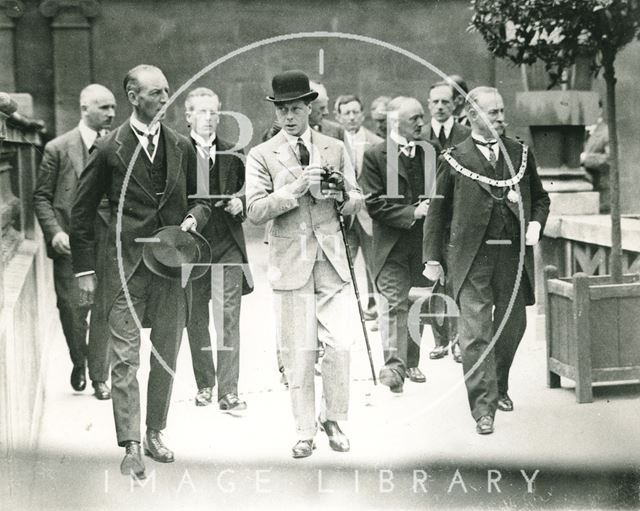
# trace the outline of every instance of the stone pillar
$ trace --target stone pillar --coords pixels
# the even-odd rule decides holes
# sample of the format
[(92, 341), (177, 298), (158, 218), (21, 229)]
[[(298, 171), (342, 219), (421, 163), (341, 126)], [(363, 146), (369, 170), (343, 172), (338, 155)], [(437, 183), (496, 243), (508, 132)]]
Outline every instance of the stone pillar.
[(516, 115), (519, 126), (529, 126), (540, 176), (545, 188), (551, 195), (551, 214), (599, 214), (599, 194), (594, 191), (585, 171), (580, 165), (579, 155), (584, 146), (585, 126), (594, 123), (598, 116), (598, 100), (596, 92), (581, 90), (537, 90), (516, 93)]
[(23, 15), (24, 9), (23, 2), (16, 0), (0, 0), (0, 71), (0, 90), (11, 92), (15, 92), (16, 88), (15, 77), (15, 24), (14, 19), (18, 18)]
[(99, 12), (99, 3), (95, 0), (44, 0), (40, 5), (40, 11), (44, 16), (52, 19), (51, 23), (53, 44), (54, 92), (56, 131), (58, 135), (69, 130), (78, 123), (78, 97), (82, 88), (92, 82), (91, 28), (89, 20), (97, 16)]

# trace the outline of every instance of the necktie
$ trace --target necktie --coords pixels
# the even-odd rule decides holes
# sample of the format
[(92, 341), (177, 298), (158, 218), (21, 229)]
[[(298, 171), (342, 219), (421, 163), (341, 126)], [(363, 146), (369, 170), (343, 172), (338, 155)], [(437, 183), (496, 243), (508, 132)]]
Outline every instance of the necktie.
[(299, 137), (297, 141), (297, 148), (299, 159), (301, 166), (305, 167), (309, 165), (310, 157), (309, 152), (302, 139)]
[(87, 153), (92, 154), (94, 150), (95, 152), (97, 140), (103, 135), (103, 130), (99, 130), (95, 133), (97, 133), (96, 137), (93, 143), (89, 149)]
[(441, 126), (440, 129), (438, 136), (438, 140), (440, 145), (442, 149), (445, 149), (446, 141), (447, 143), (447, 138), (445, 134), (445, 130), (444, 126)]
[(486, 141), (486, 142), (478, 140), (474, 138), (474, 143), (480, 146), (484, 146), (488, 148), (488, 160), (491, 166), (495, 168), (497, 164), (497, 158), (493, 149), (493, 146), (499, 143), (495, 140)]
[(147, 139), (147, 146), (146, 151), (150, 159), (152, 159), (154, 154), (155, 148), (156, 147), (153, 141), (154, 135), (150, 133), (145, 133), (138, 129), (132, 127), (135, 132), (142, 137)]

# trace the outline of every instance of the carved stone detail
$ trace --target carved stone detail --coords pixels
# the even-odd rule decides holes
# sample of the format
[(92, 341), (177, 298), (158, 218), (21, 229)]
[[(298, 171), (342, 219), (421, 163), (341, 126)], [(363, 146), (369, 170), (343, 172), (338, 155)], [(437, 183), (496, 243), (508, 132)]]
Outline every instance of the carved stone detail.
[(0, 0), (0, 13), (10, 18), (18, 18), (22, 16), (24, 12), (24, 5), (22, 1), (18, 0)]
[(44, 0), (39, 7), (41, 14), (46, 17), (54, 18), (65, 11), (72, 11), (78, 9), (85, 18), (93, 18), (99, 15), (100, 11), (100, 4), (95, 0)]

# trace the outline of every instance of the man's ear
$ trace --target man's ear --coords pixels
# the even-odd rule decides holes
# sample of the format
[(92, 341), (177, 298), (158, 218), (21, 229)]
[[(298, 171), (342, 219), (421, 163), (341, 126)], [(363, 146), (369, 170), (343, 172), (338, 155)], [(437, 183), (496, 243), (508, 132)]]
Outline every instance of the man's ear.
[(130, 90), (127, 93), (127, 97), (129, 101), (132, 105), (137, 106), (138, 104), (137, 95), (134, 91)]

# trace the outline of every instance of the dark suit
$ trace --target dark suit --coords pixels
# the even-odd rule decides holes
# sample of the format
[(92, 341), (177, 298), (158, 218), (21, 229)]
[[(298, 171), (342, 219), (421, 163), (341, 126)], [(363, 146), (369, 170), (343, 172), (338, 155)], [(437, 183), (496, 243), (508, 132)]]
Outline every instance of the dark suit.
[[(521, 229), (526, 227), (530, 221), (538, 221), (544, 229), (550, 202), (538, 176), (534, 156), (529, 152), (525, 173), (519, 184), (520, 201), (524, 212), (523, 226), (520, 222), (519, 204), (506, 199), (507, 189), (494, 187), (461, 175), (443, 158), (438, 168), (437, 193), (444, 198), (432, 201), (426, 221), (424, 243), (424, 261), (444, 261), (445, 242), (447, 245), (448, 273), (452, 283), (452, 292), (460, 307), (459, 336), (469, 401), (475, 420), (484, 415), (494, 416), (497, 405), (498, 393), (507, 393), (509, 372), (514, 355), (526, 327), (526, 306), (534, 303), (533, 247), (527, 246), (524, 255), (524, 270), (520, 284), (516, 289), (516, 277), (520, 260)], [(508, 179), (511, 175), (501, 152), (495, 170), (488, 162), (471, 138), (450, 150), (450, 155), (463, 167), (479, 174), (496, 179)], [(516, 174), (522, 162), (523, 146), (514, 140), (502, 138)], [(487, 352), (496, 330), (503, 327), (493, 349)], [(507, 316), (508, 306), (513, 294), (514, 304)], [(510, 244), (495, 244), (491, 241), (501, 240)], [(479, 367), (468, 374), (477, 362)]]
[[(415, 204), (425, 192), (424, 175), (424, 163), (425, 153), (422, 147), (417, 146), (414, 159), (402, 154), (398, 157), (398, 198), (384, 197), (387, 193), (387, 146), (385, 141), (366, 151), (364, 155), (364, 167), (361, 181), (368, 211), (373, 220), (373, 273), (378, 291), (389, 303), (380, 307), (380, 324), (386, 366), (397, 371), (404, 380), (407, 368), (417, 367), (419, 360), (419, 338), (409, 339), (408, 313), (409, 309), (408, 293), (412, 286), (426, 287), (429, 283), (422, 275), (422, 241), (423, 221), (414, 219)], [(422, 323), (418, 330), (422, 334)]]
[[(245, 275), (241, 264), (249, 264), (242, 225), (243, 215), (232, 216), (221, 208), (213, 207), (209, 222), (202, 228), (202, 233), (212, 246), (212, 263), (228, 265), (220, 273), (214, 269), (213, 276), (209, 270), (205, 276), (193, 282), (193, 304), (187, 328), (195, 377), (198, 389), (214, 386), (216, 381), (216, 369), (213, 362), (209, 325), (209, 303), (214, 290), (213, 303), (214, 324), (217, 340), (217, 373), (219, 399), (230, 393), (237, 393), (239, 373), (241, 296), (252, 291), (253, 284), (250, 274)], [(242, 200), (244, 209), (245, 200), (243, 188), (245, 179), (244, 164), (240, 157), (229, 154), (217, 154), (214, 165), (209, 161), (210, 195), (235, 195)], [(229, 151), (233, 145), (217, 137), (216, 142), (216, 151)]]
[[(89, 340), (87, 344), (87, 317), (90, 306), (79, 306), (78, 287), (72, 268), (71, 257), (57, 252), (53, 248), (51, 243), (55, 235), (60, 232), (70, 233), (70, 214), (78, 178), (81, 174), (88, 158), (88, 152), (78, 127), (52, 140), (45, 146), (43, 158), (40, 165), (37, 184), (34, 193), (34, 208), (45, 238), (48, 256), (53, 260), (54, 282), (61, 323), (68, 346), (72, 362), (75, 367), (82, 366), (88, 361), (90, 379), (95, 382), (105, 382), (108, 378), (109, 367), (108, 356), (107, 329), (105, 320), (95, 306), (92, 311)], [(99, 210), (95, 228), (97, 232), (98, 254), (103, 253), (102, 246), (110, 211), (104, 207)], [(101, 293), (96, 296), (99, 303)], [(98, 273), (102, 264), (98, 264)]]
[(443, 147), (438, 138), (438, 133), (435, 133), (430, 123), (425, 126), (428, 132), (428, 139), (432, 142), (438, 144), (442, 150), (444, 150), (459, 144), (468, 138), (471, 134), (471, 129), (455, 121)]
[[(446, 314), (441, 324), (433, 320), (431, 324), (434, 337), (434, 342), (436, 346), (448, 346), (450, 342), (455, 342), (458, 332), (456, 316)], [(430, 122), (427, 126), (430, 141), (437, 145), (443, 150), (450, 148), (461, 143), (471, 135), (471, 129), (457, 122), (454, 122), (451, 130), (444, 144), (440, 144), (438, 137), (438, 133), (435, 133)], [(451, 281), (448, 278), (445, 283), (444, 291), (448, 296), (452, 295)], [(446, 272), (446, 240), (444, 240), (445, 244), (445, 259), (443, 266)]]
[[(154, 349), (148, 382), (146, 423), (148, 428), (162, 431), (166, 424), (177, 354), (186, 320), (191, 285), (183, 289), (179, 281), (168, 280), (151, 273), (142, 261), (143, 244), (138, 238), (150, 238), (159, 227), (180, 224), (188, 213), (193, 215), (200, 227), (206, 224), (210, 213), (209, 202), (188, 199), (188, 195), (196, 193), (196, 156), (189, 140), (165, 126), (161, 127), (154, 164), (142, 149), (134, 163), (130, 161), (139, 142), (128, 121), (99, 141), (80, 179), (71, 217), (71, 242), (74, 271), (78, 273), (95, 269), (93, 220), (101, 196), (106, 195), (111, 208), (111, 220), (108, 227), (105, 267), (105, 309), (108, 313), (112, 359), (112, 395), (118, 444), (122, 446), (128, 441), (140, 441), (140, 399), (136, 373), (139, 365), (140, 323), (151, 327), (151, 341)], [(118, 247), (117, 227), (120, 196), (126, 181), (126, 192), (122, 210)], [(128, 296), (124, 293), (120, 271), (126, 281)]]

